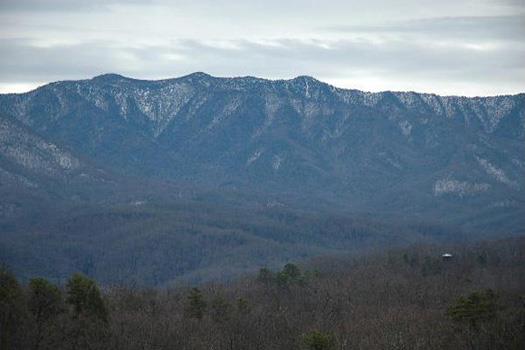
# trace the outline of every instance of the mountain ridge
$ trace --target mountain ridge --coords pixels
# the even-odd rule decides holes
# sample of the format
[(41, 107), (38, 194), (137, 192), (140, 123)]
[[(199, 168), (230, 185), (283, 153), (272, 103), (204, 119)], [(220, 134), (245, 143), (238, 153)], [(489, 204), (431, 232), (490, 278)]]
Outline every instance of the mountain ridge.
[(205, 77), (214, 79), (255, 80), (269, 82), (287, 82), (306, 79), (327, 85), (337, 90), (356, 91), (369, 94), (380, 94), (389, 93), (400, 94), (404, 93), (409, 94), (427, 95), (439, 97), (451, 97), (471, 99), (506, 97), (511, 97), (524, 96), (525, 92), (521, 92), (510, 94), (478, 95), (473, 96), (459, 95), (451, 95), (428, 92), (422, 92), (414, 90), (383, 90), (375, 91), (363, 90), (349, 87), (347, 88), (341, 87), (328, 83), (309, 75), (299, 75), (290, 79), (282, 78), (267, 78), (248, 75), (244, 76), (234, 76), (230, 77), (224, 76), (216, 76), (200, 71), (199, 71), (177, 77), (156, 79), (151, 79), (135, 78), (117, 73), (101, 73), (91, 78), (83, 79), (67, 79), (46, 83), (31, 90), (23, 92), (14, 92), (0, 93), (0, 95), (21, 95), (26, 94), (53, 84), (61, 83), (107, 79), (119, 79), (131, 81), (146, 82), (152, 83), (157, 82), (164, 82), (193, 77)]
[(289, 261), (327, 254), (348, 254), (419, 242), (448, 242), (485, 237), (506, 237), (523, 233), (525, 214), (525, 95), (479, 98), (445, 97), (413, 93), (372, 93), (340, 89), (307, 77), (276, 81), (253, 78), (222, 79), (199, 73), (176, 79), (153, 81), (135, 80), (116, 75), (103, 75), (89, 80), (57, 82), (25, 94), (0, 96), (0, 260), (15, 267), (20, 276), (44, 275), (59, 281), (77, 270), (109, 283), (132, 281), (149, 285), (165, 285), (178, 281), (199, 281), (232, 277), (265, 266), (279, 266)]
[(200, 71), (182, 77), (155, 81), (134, 79), (111, 73), (84, 80), (51, 83), (26, 94), (0, 95), (0, 115), (23, 124), (34, 132), (81, 157), (89, 159), (98, 167), (126, 175), (192, 182), (203, 185), (276, 193), (309, 191), (315, 196), (336, 198), (353, 208), (357, 205), (372, 208), (376, 205), (391, 210), (385, 203), (393, 201), (406, 208), (414, 206), (410, 197), (427, 198), (424, 207), (431, 208), (431, 201), (451, 197), (462, 200), (494, 197), (485, 207), (497, 202), (522, 203), (524, 185), (525, 94), (488, 97), (451, 97), (409, 92), (384, 92), (374, 93), (337, 88), (308, 76), (300, 76), (287, 80), (270, 80), (252, 77), (218, 78)]

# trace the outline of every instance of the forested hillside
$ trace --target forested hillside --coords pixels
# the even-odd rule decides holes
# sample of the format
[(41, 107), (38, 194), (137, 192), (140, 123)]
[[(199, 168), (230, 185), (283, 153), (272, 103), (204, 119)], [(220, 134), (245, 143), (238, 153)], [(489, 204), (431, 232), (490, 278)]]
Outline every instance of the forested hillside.
[(371, 250), (417, 243), (443, 243), (488, 237), (507, 237), (520, 233), (525, 224), (525, 95), (471, 98), (402, 92), (371, 93), (337, 88), (305, 75), (289, 80), (268, 80), (251, 77), (217, 78), (200, 72), (179, 78), (149, 81), (108, 74), (85, 80), (55, 82), (24, 94), (0, 94), (0, 261), (13, 267), (15, 274), (25, 281), (35, 276), (42, 276), (61, 283), (75, 271), (86, 273), (104, 283), (123, 283), (152, 286), (165, 286), (180, 282), (223, 280), (254, 271), (261, 265), (274, 267), (320, 255), (367, 252)]
[[(66, 284), (58, 287), (43, 279), (33, 279), (27, 284), (21, 284), (5, 269), (0, 274), (0, 342), (2, 349), (273, 349), (313, 349), (523, 349), (525, 345), (525, 238), (517, 238), (503, 241), (489, 241), (472, 245), (418, 246), (354, 258), (346, 256), (320, 258), (303, 265), (287, 264), (279, 270), (261, 269), (258, 274), (227, 284), (204, 284), (196, 288), (154, 289), (127, 288), (103, 285), (99, 289), (94, 281), (80, 274), (73, 275)], [(452, 253), (452, 258), (443, 261), (443, 252)]]
[[(268, 202), (261, 198), (208, 193), (204, 193), (192, 199), (164, 202), (130, 199), (128, 203), (76, 207), (54, 205), (50, 209), (42, 208), (39, 215), (29, 215), (18, 219), (10, 225), (3, 225), (4, 230), (0, 236), (0, 261), (13, 267), (13, 271), (24, 281), (36, 276), (42, 276), (61, 284), (76, 270), (89, 275), (102, 283), (147, 286), (168, 286), (176, 283), (226, 280), (247, 273), (254, 273), (261, 265), (276, 268), (290, 261), (298, 261), (316, 256), (342, 253), (355, 254), (421, 242), (433, 243), (456, 242), (479, 238), (479, 232), (474, 235), (442, 223), (407, 222), (397, 219), (382, 221), (371, 215), (352, 215), (335, 209), (327, 210), (318, 202), (318, 210), (294, 208), (280, 202)], [(167, 187), (167, 192), (174, 190)]]
[[(269, 80), (250, 77), (218, 78), (200, 72), (182, 77), (155, 81), (133, 79), (114, 74), (107, 74), (84, 80), (55, 82), (23, 94), (0, 94), (0, 183), (16, 184), (19, 192), (37, 190), (52, 197), (59, 195), (71, 200), (79, 190), (98, 186), (107, 181), (108, 172), (114, 174), (113, 181), (123, 181), (130, 176), (210, 187), (220, 190), (239, 190), (249, 194), (254, 191), (285, 198), (290, 194), (306, 198), (310, 201), (327, 200), (352, 212), (371, 212), (403, 216), (411, 215), (430, 220), (446, 214), (450, 223), (479, 230), (517, 230), (523, 225), (525, 160), (525, 94), (473, 98), (390, 91), (375, 93), (337, 88), (307, 76), (286, 80)], [(9, 208), (17, 204), (23, 208), (26, 204), (6, 199), (0, 208), (0, 216), (9, 214)], [(27, 148), (28, 140), (38, 145), (37, 149)]]

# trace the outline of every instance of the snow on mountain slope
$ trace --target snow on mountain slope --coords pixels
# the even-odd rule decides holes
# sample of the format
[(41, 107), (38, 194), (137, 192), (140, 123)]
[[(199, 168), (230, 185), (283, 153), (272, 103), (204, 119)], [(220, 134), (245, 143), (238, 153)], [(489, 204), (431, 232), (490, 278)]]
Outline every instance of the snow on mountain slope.
[[(525, 183), (525, 95), (469, 98), (405, 92), (389, 92), (373, 93), (335, 88), (305, 75), (289, 80), (268, 80), (251, 77), (217, 78), (201, 72), (179, 78), (155, 81), (136, 80), (113, 74), (102, 75), (89, 80), (56, 82), (25, 94), (0, 95), (0, 113), (103, 167), (127, 175), (158, 178), (268, 193), (300, 193), (315, 197), (334, 198), (355, 210), (399, 211), (405, 213), (424, 211), (443, 206), (443, 212), (458, 210), (459, 201), (469, 201), (469, 211), (493, 208), (495, 203), (511, 201), (523, 209)], [(48, 172), (57, 167), (67, 172), (79, 165), (71, 155), (42, 144), (38, 147), (50, 155), (27, 154), (23, 145), (13, 148), (4, 133), (2, 153), (27, 167), (39, 167)]]

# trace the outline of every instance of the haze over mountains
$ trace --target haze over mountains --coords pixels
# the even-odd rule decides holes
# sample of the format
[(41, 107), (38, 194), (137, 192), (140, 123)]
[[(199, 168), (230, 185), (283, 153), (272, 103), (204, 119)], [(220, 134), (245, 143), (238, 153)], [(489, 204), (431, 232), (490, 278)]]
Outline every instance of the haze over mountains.
[[(55, 82), (28, 93), (0, 95), (0, 227), (3, 232), (0, 256), (9, 263), (31, 260), (18, 271), (27, 277), (38, 270), (35, 247), (44, 231), (55, 242), (78, 235), (90, 242), (75, 243), (79, 252), (59, 252), (55, 262), (45, 261), (48, 269), (81, 255), (80, 264), (95, 274), (102, 274), (111, 245), (97, 246), (97, 239), (129, 243), (141, 258), (173, 244), (172, 253), (189, 241), (188, 249), (199, 246), (196, 237), (212, 245), (204, 232), (223, 235), (223, 251), (203, 252), (193, 265), (168, 271), (167, 275), (144, 283), (162, 284), (191, 272), (208, 268), (219, 261), (242, 271), (288, 259), (362, 247), (413, 241), (434, 233), (431, 228), (386, 229), (415, 222), (455, 227), (440, 232), (437, 236), (462, 232), (490, 234), (518, 234), (525, 225), (525, 95), (470, 98), (401, 92), (372, 93), (339, 89), (304, 75), (290, 80), (266, 80), (252, 77), (219, 78), (198, 72), (184, 77), (157, 81), (136, 80), (109, 73), (89, 80)], [(119, 262), (123, 267), (100, 277), (105, 281), (116, 281), (115, 275), (133, 275), (137, 263), (124, 259)], [(151, 273), (171, 258), (168, 251), (153, 262), (145, 274)], [(364, 244), (349, 233), (355, 227), (362, 227), (362, 237), (376, 237)], [(333, 214), (343, 221), (338, 229), (328, 229)], [(243, 265), (242, 260), (256, 251), (260, 259)], [(249, 218), (263, 222), (254, 229), (248, 227)], [(42, 250), (45, 257), (52, 256), (52, 245)], [(342, 237), (331, 239), (327, 232), (341, 232)]]

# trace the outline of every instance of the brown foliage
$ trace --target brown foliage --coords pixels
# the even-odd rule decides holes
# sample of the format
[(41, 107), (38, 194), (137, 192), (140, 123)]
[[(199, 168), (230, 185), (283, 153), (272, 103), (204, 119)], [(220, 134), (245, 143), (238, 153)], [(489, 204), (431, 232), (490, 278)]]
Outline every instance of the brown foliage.
[(334, 257), (319, 259), (303, 266), (288, 265), (279, 272), (263, 270), (259, 277), (241, 279), (234, 283), (200, 285), (199, 289), (179, 288), (166, 290), (117, 288), (105, 289), (104, 300), (109, 310), (107, 323), (91, 318), (74, 318), (65, 313), (55, 319), (55, 333), (40, 343), (56, 349), (261, 349), (477, 349), (520, 349), (524, 347), (525, 313), (525, 238), (495, 242), (487, 242), (472, 246), (446, 247), (455, 257), (445, 262), (439, 258), (445, 247), (418, 246), (385, 254), (358, 258)]

